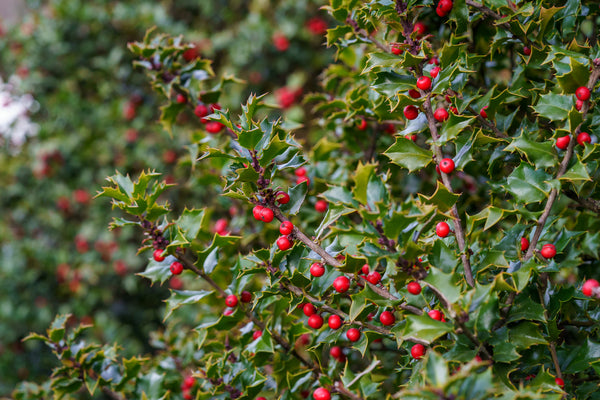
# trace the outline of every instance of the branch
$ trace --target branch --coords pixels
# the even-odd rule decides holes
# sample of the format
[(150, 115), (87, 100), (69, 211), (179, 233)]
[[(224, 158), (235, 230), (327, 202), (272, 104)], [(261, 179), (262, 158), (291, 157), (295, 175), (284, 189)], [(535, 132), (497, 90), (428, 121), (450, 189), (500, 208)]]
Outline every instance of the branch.
[[(540, 302), (544, 309), (544, 315), (547, 321), (550, 317), (544, 299), (544, 293), (546, 289), (548, 282), (548, 274), (543, 272), (540, 276), (542, 281), (538, 288), (538, 293)], [(562, 379), (563, 378), (558, 359), (554, 342), (549, 342), (549, 348), (553, 364), (557, 374), (557, 377)]]
[[(552, 189), (549, 196), (544, 210), (537, 223), (532, 240), (525, 256), (524, 257), (524, 261), (529, 260), (533, 255), (547, 219), (556, 200), (558, 193), (557, 189)], [(560, 165), (555, 179), (558, 179), (564, 175), (567, 170), (568, 166), (573, 154), (573, 150), (576, 143), (576, 134), (580, 132), (581, 126), (586, 119), (589, 108), (589, 100), (584, 102), (582, 110), (582, 121), (578, 126), (573, 134), (566, 152)], [(600, 65), (594, 65), (594, 68), (590, 76), (586, 87), (592, 91), (596, 83), (600, 77)]]
[(494, 132), (497, 136), (504, 138), (508, 138), (509, 136), (503, 132), (500, 131), (494, 123), (484, 118), (469, 105), (467, 109), (476, 116), (478, 121), (483, 125)]
[(337, 392), (342, 394), (347, 397), (354, 400), (361, 400), (363, 399), (359, 396), (358, 396), (344, 387), (342, 383), (343, 382), (337, 381), (334, 384), (334, 388)]
[[(321, 256), (326, 263), (332, 266), (337, 267), (341, 267), (342, 265), (339, 261), (329, 254), (320, 246), (314, 242), (309, 238), (294, 225), (294, 228), (292, 234), (293, 235), (302, 242), (308, 247), (320, 256)], [(281, 222), (288, 221), (288, 220), (282, 213), (278, 207), (273, 207), (274, 216)]]
[(570, 190), (565, 190), (563, 193), (570, 198), (574, 200), (578, 203), (583, 207), (595, 213), (600, 214), (600, 201), (590, 198), (580, 198), (574, 191)]
[[(455, 234), (460, 253), (461, 258), (464, 269), (465, 278), (467, 283), (470, 287), (474, 287), (475, 282), (473, 278), (468, 249), (466, 248), (465, 237), (460, 216), (456, 204), (451, 209), (452, 215), (454, 219)], [(428, 122), (433, 141), (432, 147), (434, 151), (434, 161), (439, 162), (442, 158), (441, 148), (436, 144), (439, 138), (438, 132), (431, 105), (431, 93), (429, 93), (424, 101), (423, 106)], [(440, 171), (443, 183), (450, 192), (454, 194), (449, 177), (444, 172)]]
[(380, 48), (383, 52), (389, 53), (390, 49), (377, 40), (370, 34), (366, 31), (358, 26), (357, 22), (352, 19), (353, 18), (347, 17), (346, 22), (352, 27), (354, 31), (362, 36), (369, 41), (373, 43), (376, 47)]

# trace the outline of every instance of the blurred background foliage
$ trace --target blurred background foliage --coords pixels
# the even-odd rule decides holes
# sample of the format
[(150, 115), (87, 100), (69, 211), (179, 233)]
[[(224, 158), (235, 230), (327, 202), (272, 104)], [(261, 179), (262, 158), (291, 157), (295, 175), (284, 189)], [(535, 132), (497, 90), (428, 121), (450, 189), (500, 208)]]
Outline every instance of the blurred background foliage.
[[(9, 393), (17, 382), (48, 376), (55, 358), (41, 342), (20, 342), (31, 331), (43, 332), (57, 313), (73, 313), (72, 323), (93, 322), (96, 328), (87, 332), (103, 343), (119, 342), (125, 357), (152, 351), (148, 333), (162, 329), (163, 300), (169, 295), (165, 287), (153, 287), (133, 274), (141, 271), (147, 262), (136, 254), (141, 238), (140, 233), (126, 228), (110, 231), (106, 228), (111, 218), (108, 200), (92, 200), (106, 178), (115, 172), (136, 175), (143, 169), (155, 168), (180, 188), (167, 194), (177, 207), (192, 206), (199, 196), (209, 196), (221, 187), (197, 174), (190, 182), (190, 156), (179, 151), (190, 132), (177, 131), (172, 139), (157, 123), (160, 105), (143, 74), (134, 71), (127, 43), (142, 38), (149, 27), (174, 35), (182, 35), (197, 48), (188, 55), (214, 59), (214, 68), (248, 82), (229, 85), (220, 100), (228, 104), (239, 104), (251, 93), (269, 93), (267, 99), (284, 107), (283, 111), (291, 120), (301, 121), (305, 111), (299, 97), (315, 88), (320, 70), (333, 59), (333, 52), (324, 46), (324, 32), (330, 22), (319, 9), (320, 1), (296, 0), (254, 0), (206, 1), (188, 0), (140, 1), (28, 0), (25, 17), (13, 25), (2, 24), (0, 43), (0, 78), (7, 83), (13, 97), (30, 93), (37, 102), (28, 115), (38, 132), (21, 144), (11, 141), (11, 131), (0, 132), (0, 206), (3, 214), (0, 220), (0, 336), (0, 395)], [(230, 200), (224, 200), (222, 213), (237, 213)], [(173, 278), (170, 284), (178, 288), (187, 283)], [(178, 118), (195, 118), (191, 108)]]

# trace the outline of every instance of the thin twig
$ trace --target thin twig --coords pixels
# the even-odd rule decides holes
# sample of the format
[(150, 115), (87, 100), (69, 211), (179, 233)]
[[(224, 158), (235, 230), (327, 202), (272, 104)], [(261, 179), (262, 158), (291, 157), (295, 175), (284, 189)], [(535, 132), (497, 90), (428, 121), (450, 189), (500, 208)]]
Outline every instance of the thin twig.
[(467, 109), (476, 116), (478, 121), (483, 125), (494, 132), (497, 136), (504, 138), (508, 138), (509, 136), (505, 133), (500, 131), (494, 123), (484, 118), (478, 113), (469, 105)]
[(586, 209), (595, 213), (600, 214), (600, 201), (590, 198), (582, 198), (577, 195), (574, 191), (570, 190), (565, 190), (563, 193), (573, 200), (574, 200)]
[[(329, 254), (320, 246), (314, 242), (295, 226), (294, 227), (292, 234), (294, 236), (302, 242), (308, 247), (320, 256), (321, 256), (326, 263), (332, 266), (337, 267), (341, 267), (342, 265), (339, 261)], [(281, 222), (288, 221), (288, 220), (277, 207), (273, 207), (274, 216)]]
[(334, 384), (334, 389), (339, 393), (351, 399), (356, 400), (362, 400), (362, 398), (345, 388), (342, 382), (338, 381), (337, 380)]
[[(468, 250), (466, 245), (464, 232), (461, 219), (456, 204), (451, 207), (451, 212), (454, 220), (455, 234), (457, 243), (460, 251), (460, 255), (464, 269), (465, 279), (469, 286), (474, 287), (475, 282), (473, 278)], [(437, 128), (431, 105), (431, 93), (429, 93), (424, 101), (423, 106), (428, 122), (433, 141), (432, 148), (433, 148), (435, 161), (439, 163), (443, 157), (440, 148), (437, 144), (439, 137)], [(442, 181), (448, 190), (452, 193), (454, 193), (448, 175), (441, 171)]]

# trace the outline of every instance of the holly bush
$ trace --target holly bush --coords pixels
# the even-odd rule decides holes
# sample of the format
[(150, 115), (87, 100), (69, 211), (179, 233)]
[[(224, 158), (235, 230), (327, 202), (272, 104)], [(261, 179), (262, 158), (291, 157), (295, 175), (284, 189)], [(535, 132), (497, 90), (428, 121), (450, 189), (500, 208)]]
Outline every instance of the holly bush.
[[(324, 42), (336, 54), (318, 76), (300, 73), (302, 92), (251, 92), (242, 102), (234, 102), (251, 64), (198, 57), (186, 36), (157, 28), (127, 46), (158, 97), (161, 127), (187, 151), (178, 164), (188, 172), (178, 180), (165, 181), (157, 165), (135, 173), (115, 172), (97, 196), (110, 199), (115, 210), (111, 230), (137, 229), (144, 234), (139, 251), (148, 261), (136, 280), (159, 286), (176, 279), (184, 282), (185, 290), (172, 287), (164, 302), (164, 325), (151, 333), (152, 352), (127, 357), (117, 344), (102, 344), (85, 336), (87, 325), (69, 326), (69, 315), (58, 315), (45, 334), (32, 334), (27, 338), (47, 344), (60, 361), (46, 383), (22, 383), (12, 395), (17, 398), (97, 396), (110, 398), (241, 399), (337, 398), (470, 399), (599, 398), (598, 274), (598, 152), (596, 136), (600, 115), (594, 108), (600, 65), (596, 34), (598, 2), (498, 1), (332, 0), (322, 8), (329, 14)], [(274, 44), (283, 54), (294, 49), (274, 35)], [(302, 27), (317, 32), (317, 19)], [(298, 55), (299, 67), (314, 68)], [(245, 67), (231, 74), (230, 65)], [(302, 96), (302, 106), (289, 107)]]

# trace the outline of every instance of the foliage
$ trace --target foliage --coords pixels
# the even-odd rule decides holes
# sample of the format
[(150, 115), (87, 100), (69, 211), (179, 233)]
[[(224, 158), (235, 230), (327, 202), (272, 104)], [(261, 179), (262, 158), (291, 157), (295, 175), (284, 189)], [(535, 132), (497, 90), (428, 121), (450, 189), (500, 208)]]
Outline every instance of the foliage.
[[(598, 398), (598, 290), (583, 296), (580, 284), (598, 276), (599, 206), (596, 130), (600, 119), (594, 103), (600, 70), (600, 56), (594, 33), (598, 18), (597, 5), (570, 1), (557, 5), (544, 1), (520, 2), (456, 0), (448, 14), (430, 1), (330, 1), (325, 8), (333, 20), (325, 39), (336, 55), (320, 75), (320, 87), (304, 96), (304, 112), (289, 111), (286, 97), (250, 93), (239, 109), (229, 96), (241, 83), (220, 61), (188, 56), (191, 48), (184, 37), (152, 30), (128, 47), (159, 98), (162, 126), (189, 151), (184, 164), (190, 174), (182, 187), (168, 187), (154, 167), (135, 174), (113, 173), (99, 196), (110, 198), (118, 214), (111, 225), (112, 230), (139, 228), (145, 235), (141, 250), (149, 261), (140, 276), (156, 285), (175, 280), (173, 262), (183, 264), (186, 290), (171, 289), (165, 304), (165, 330), (153, 333), (154, 354), (130, 358), (117, 355), (117, 348), (78, 340), (78, 329), (66, 335), (66, 316), (58, 316), (46, 334), (29, 336), (49, 345), (61, 362), (46, 384), (23, 383), (12, 395), (25, 399), (53, 392), (56, 397), (75, 396), (84, 384), (92, 395), (99, 388), (112, 398), (304, 398), (325, 387), (336, 398), (477, 399)], [(342, 317), (343, 327), (334, 330), (313, 315)], [(443, 158), (451, 158), (457, 169), (447, 173), (435, 169)], [(592, 92), (591, 100), (578, 101), (573, 94), (582, 85)], [(293, 221), (293, 233), (280, 236), (277, 222)], [(419, 116), (409, 121), (403, 114), (406, 105), (418, 106)], [(451, 234), (435, 234), (439, 222), (449, 222)], [(322, 277), (310, 272), (313, 262), (326, 265)], [(440, 107), (451, 113), (445, 122), (434, 116)], [(381, 323), (385, 311), (395, 315), (392, 324)], [(557, 148), (557, 138), (571, 137), (564, 149)], [(339, 287), (342, 275), (350, 279), (347, 292)], [(580, 143), (584, 131), (592, 134), (592, 143)], [(425, 346), (426, 355), (417, 358), (415, 345)], [(280, 201), (279, 190), (289, 193), (290, 202)], [(554, 245), (556, 255), (541, 250), (544, 245)], [(430, 90), (418, 77), (432, 77)], [(165, 250), (163, 261), (154, 256), (154, 250)], [(358, 329), (358, 339), (350, 340), (350, 329)], [(289, 249), (280, 241), (285, 237), (293, 242)]]

